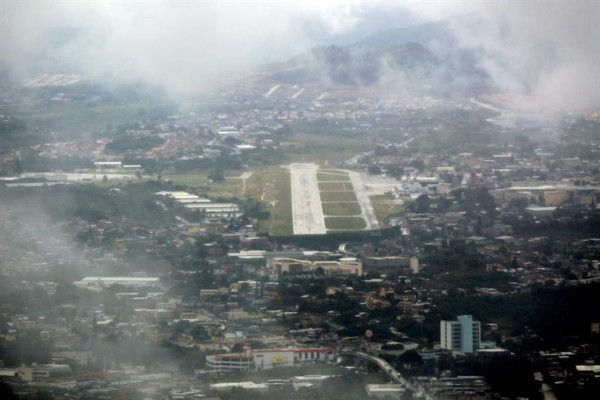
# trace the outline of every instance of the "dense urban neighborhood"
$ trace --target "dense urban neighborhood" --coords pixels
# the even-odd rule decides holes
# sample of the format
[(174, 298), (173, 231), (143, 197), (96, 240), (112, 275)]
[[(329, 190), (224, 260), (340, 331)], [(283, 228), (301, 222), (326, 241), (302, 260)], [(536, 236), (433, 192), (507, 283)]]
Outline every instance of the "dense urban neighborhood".
[[(212, 76), (205, 66), (220, 58), (210, 51), (235, 30), (235, 19), (219, 28), (216, 43), (202, 45), (200, 66), (182, 54), (206, 32), (180, 37), (171, 21), (164, 32), (135, 16), (118, 21), (130, 27), (125, 35), (101, 25), (90, 33), (82, 27), (50, 30), (35, 52), (36, 68), (0, 65), (0, 395), (1, 399), (110, 400), (205, 400), (302, 399), (545, 400), (598, 399), (600, 384), (600, 106), (582, 95), (585, 106), (551, 107), (550, 90), (536, 93), (537, 83), (569, 82), (570, 65), (558, 79), (544, 62), (562, 60), (558, 50), (544, 45), (533, 66), (520, 59), (517, 67), (528, 73), (527, 90), (507, 90), (493, 73), (512, 63), (484, 47), (483, 20), (465, 16), (347, 39), (344, 45), (319, 45), (282, 62), (269, 52), (269, 64)], [(127, 55), (125, 50), (93, 57), (95, 47), (136, 36), (138, 29), (153, 40), (145, 46), (169, 61), (171, 75), (180, 75), (186, 89), (178, 92), (149, 79), (162, 71), (130, 45), (133, 56), (150, 72), (137, 79), (127, 75), (138, 67), (119, 68), (116, 75), (67, 66), (74, 54), (98, 68)], [(196, 68), (196, 80), (211, 79), (211, 85), (197, 91), (185, 70)], [(12, 30), (1, 27), (21, 13), (11, 6), (0, 20), (1, 37)], [(238, 51), (240, 60), (255, 51), (249, 38)], [(86, 14), (92, 22), (117, 6), (110, 1), (99, 15)], [(102, 36), (80, 52), (74, 50), (99, 32)], [(23, 50), (0, 46), (1, 58)], [(463, 36), (449, 35), (468, 26), (469, 48)], [(281, 33), (275, 30), (267, 36), (274, 49)], [(191, 18), (195, 31), (212, 23)], [(599, 53), (578, 47), (571, 56)], [(155, 2), (141, 2), (158, 15)], [(173, 2), (178, 10), (191, 6), (184, 2)], [(284, 22), (286, 13), (269, 10)]]
[[(169, 107), (152, 115), (141, 107), (128, 125), (106, 126), (83, 138), (66, 138), (69, 132), (32, 131), (44, 140), (6, 148), (2, 155), (2, 292), (1, 378), (18, 396), (74, 399), (101, 398), (234, 398), (275, 397), (284, 392), (294, 398), (307, 398), (317, 391), (325, 398), (369, 398), (542, 398), (548, 390), (563, 398), (588, 398), (598, 390), (600, 316), (596, 307), (600, 284), (599, 141), (600, 117), (596, 114), (557, 117), (549, 129), (522, 118), (509, 125), (490, 120), (500, 117), (485, 105), (504, 106), (492, 98), (453, 100), (361, 97), (361, 93), (308, 97), (309, 89), (292, 98), (282, 85), (251, 93), (224, 92), (195, 111), (171, 115)], [(56, 90), (23, 92), (44, 108), (64, 107), (64, 101), (77, 102), (89, 88), (71, 85)], [(2, 116), (3, 136), (32, 130), (14, 116)], [(3, 103), (16, 103), (24, 93), (7, 91)], [(440, 140), (423, 139), (437, 132)]]

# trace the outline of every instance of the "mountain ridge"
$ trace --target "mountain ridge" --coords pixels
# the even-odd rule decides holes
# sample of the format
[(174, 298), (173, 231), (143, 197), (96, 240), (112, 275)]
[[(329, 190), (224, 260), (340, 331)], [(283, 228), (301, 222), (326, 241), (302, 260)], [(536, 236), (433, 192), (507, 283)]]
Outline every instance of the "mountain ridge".
[(430, 94), (442, 96), (461, 95), (476, 95), (493, 89), (493, 83), (489, 75), (479, 66), (477, 49), (462, 48), (452, 32), (452, 26), (457, 23), (470, 23), (478, 21), (469, 16), (459, 16), (454, 18), (417, 25), (412, 27), (381, 31), (347, 46), (327, 45), (316, 46), (305, 52), (280, 63), (269, 65), (268, 78), (281, 83), (294, 85), (313, 84), (368, 86), (396, 84), (404, 90), (417, 94)]

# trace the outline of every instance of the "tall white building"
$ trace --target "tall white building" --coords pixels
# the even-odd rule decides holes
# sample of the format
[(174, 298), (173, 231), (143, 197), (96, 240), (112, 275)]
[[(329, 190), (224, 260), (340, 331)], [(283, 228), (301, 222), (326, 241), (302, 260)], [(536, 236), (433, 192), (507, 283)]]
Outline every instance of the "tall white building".
[(478, 349), (479, 349), (481, 340), (481, 325), (479, 321), (474, 321), (472, 315), (462, 315), (457, 317), (457, 320), (451, 321), (442, 320), (440, 324), (440, 337), (441, 347), (448, 350), (464, 352), (465, 353), (471, 353)]

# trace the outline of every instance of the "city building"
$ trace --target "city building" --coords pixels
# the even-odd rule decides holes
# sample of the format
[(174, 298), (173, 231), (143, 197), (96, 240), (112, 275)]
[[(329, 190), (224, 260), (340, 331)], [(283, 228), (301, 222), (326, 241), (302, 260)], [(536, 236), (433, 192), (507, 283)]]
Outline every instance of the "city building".
[(369, 398), (399, 399), (401, 399), (403, 395), (406, 390), (403, 385), (397, 384), (367, 384), (366, 387), (366, 391)]
[(32, 363), (31, 366), (21, 366), (18, 370), (22, 380), (26, 382), (38, 381), (42, 381), (59, 376), (65, 376), (71, 373), (71, 367), (66, 364), (42, 364)]
[(189, 210), (196, 211), (203, 214), (207, 217), (224, 218), (237, 218), (242, 216), (243, 214), (238, 205), (231, 203), (210, 203), (202, 202), (200, 203), (196, 203), (186, 204), (183, 206)]
[(474, 321), (472, 315), (462, 315), (457, 317), (457, 320), (451, 321), (442, 320), (440, 323), (440, 340), (441, 348), (466, 353), (472, 353), (480, 347), (481, 337), (481, 325), (479, 321)]
[(91, 352), (83, 351), (60, 351), (56, 352), (51, 352), (53, 364), (68, 364), (72, 363), (76, 364), (80, 366), (87, 366), (92, 362), (93, 358)]
[(95, 291), (100, 291), (106, 288), (108, 288), (114, 285), (120, 285), (126, 287), (132, 287), (136, 288), (143, 287), (157, 287), (160, 283), (160, 279), (156, 277), (84, 277), (83, 279), (73, 282), (74, 285), (80, 288)]
[(429, 382), (423, 382), (430, 395), (430, 398), (454, 400), (461, 399), (478, 399), (483, 400), (493, 398), (490, 388), (483, 376), (458, 376), (453, 377), (429, 378)]
[(267, 271), (270, 277), (278, 277), (284, 274), (288, 274), (293, 275), (297, 274), (320, 273), (327, 276), (334, 275), (356, 275), (361, 276), (363, 272), (362, 262), (354, 258), (347, 257), (342, 258), (338, 261), (334, 260), (326, 261), (315, 261), (301, 260), (290, 258), (269, 258), (267, 261)]
[(119, 169), (123, 166), (121, 161), (98, 161), (94, 162), (95, 169)]
[(367, 273), (371, 272), (383, 274), (400, 273), (419, 273), (419, 260), (417, 257), (403, 256), (385, 256), (381, 257), (371, 256), (364, 258), (364, 272)]
[(218, 383), (210, 384), (209, 388), (213, 392), (227, 392), (231, 391), (235, 388), (240, 388), (246, 390), (262, 393), (266, 393), (268, 390), (268, 385), (263, 383), (256, 383), (249, 381), (243, 382), (232, 382)]
[(206, 358), (206, 364), (208, 368), (216, 372), (246, 371), (271, 369), (279, 367), (287, 367), (298, 365), (333, 361), (335, 357), (333, 349), (325, 347), (315, 348), (272, 349), (252, 349), (245, 347), (242, 353), (208, 355)]

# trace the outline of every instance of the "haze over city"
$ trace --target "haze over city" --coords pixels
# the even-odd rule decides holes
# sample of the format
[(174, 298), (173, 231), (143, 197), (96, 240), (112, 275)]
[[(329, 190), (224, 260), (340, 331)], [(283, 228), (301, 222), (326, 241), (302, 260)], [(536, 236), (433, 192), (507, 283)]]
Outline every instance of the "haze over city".
[(468, 399), (596, 399), (600, 393), (600, 308), (600, 178), (600, 2), (593, 0), (440, 0), (138, 1), (0, 0), (0, 395), (1, 399), (265, 400)]

